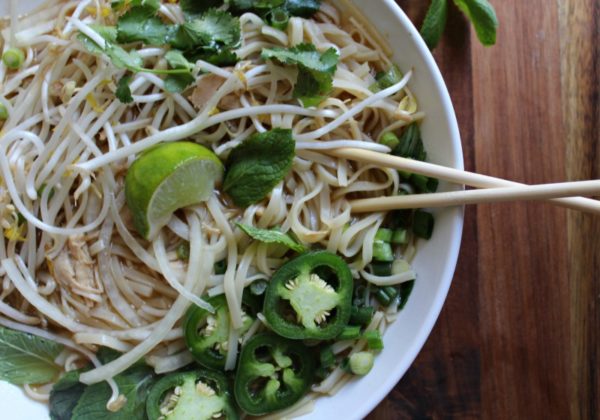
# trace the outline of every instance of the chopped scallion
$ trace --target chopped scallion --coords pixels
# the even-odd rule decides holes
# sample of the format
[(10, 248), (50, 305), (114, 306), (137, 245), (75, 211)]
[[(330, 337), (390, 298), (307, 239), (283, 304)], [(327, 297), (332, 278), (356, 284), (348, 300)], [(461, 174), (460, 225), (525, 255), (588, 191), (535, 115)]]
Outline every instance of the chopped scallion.
[(394, 260), (393, 252), (390, 243), (379, 240), (375, 240), (373, 244), (373, 259), (377, 261), (390, 262)]
[(25, 60), (25, 56), (22, 50), (15, 48), (10, 48), (4, 52), (2, 56), (2, 60), (6, 67), (13, 70), (19, 69)]
[(428, 212), (422, 210), (418, 210), (414, 212), (413, 221), (413, 231), (416, 236), (426, 239), (430, 239), (432, 235), (434, 227), (434, 219), (432, 214)]
[(358, 352), (350, 355), (348, 362), (348, 366), (350, 370), (353, 374), (362, 376), (368, 374), (372, 368), (374, 363), (374, 357), (372, 353), (368, 352)]
[(388, 306), (395, 300), (398, 295), (398, 291), (395, 287), (391, 286), (386, 286), (377, 289), (375, 296), (379, 303), (384, 306)]
[(408, 281), (401, 284), (400, 287), (400, 295), (398, 307), (398, 310), (402, 310), (405, 306), (408, 300), (408, 299), (412, 292), (414, 285), (414, 280), (410, 281)]
[(0, 120), (4, 120), (8, 119), (8, 111), (6, 107), (3, 103), (0, 102)]
[(357, 325), (365, 326), (369, 324), (374, 314), (374, 309), (372, 306), (360, 307), (356, 306), (352, 306), (351, 310), (350, 323)]
[(288, 25), (289, 19), (289, 14), (283, 7), (279, 7), (274, 9), (270, 12), (268, 16), (268, 20), (271, 26), (279, 30), (284, 31), (286, 30)]
[(216, 275), (220, 275), (225, 274), (225, 272), (227, 268), (227, 264), (226, 260), (222, 260), (217, 262), (214, 264), (214, 271)]
[(366, 332), (363, 335), (363, 339), (367, 340), (367, 345), (369, 349), (374, 350), (382, 350), (384, 347), (381, 335), (378, 330), (374, 330)]
[(396, 135), (392, 132), (385, 132), (381, 137), (379, 142), (384, 145), (388, 147), (392, 150), (393, 150), (399, 145), (400, 141)]
[(370, 263), (371, 273), (377, 276), (390, 276), (392, 273), (392, 263), (390, 262), (374, 262)]
[(335, 356), (331, 347), (332, 346), (326, 346), (321, 350), (320, 355), (320, 363), (323, 368), (329, 368), (335, 364)]
[(375, 241), (377, 241), (390, 242), (392, 237), (393, 233), (391, 229), (383, 228), (379, 228), (376, 233), (375, 237)]
[(341, 333), (338, 335), (337, 339), (340, 340), (353, 340), (357, 339), (361, 336), (360, 327), (361, 326), (357, 326), (349, 325), (350, 326), (345, 326)]
[(408, 233), (407, 229), (397, 229), (393, 231), (393, 234), (390, 242), (393, 244), (399, 245), (403, 245), (408, 243)]

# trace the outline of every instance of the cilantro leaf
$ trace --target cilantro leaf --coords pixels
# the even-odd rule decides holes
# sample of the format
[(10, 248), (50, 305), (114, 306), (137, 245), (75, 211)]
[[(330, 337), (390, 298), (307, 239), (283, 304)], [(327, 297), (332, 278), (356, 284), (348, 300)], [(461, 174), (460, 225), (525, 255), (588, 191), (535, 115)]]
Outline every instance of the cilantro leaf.
[(90, 26), (90, 28), (94, 30), (105, 39), (106, 45), (104, 49), (91, 39), (82, 33), (78, 33), (78, 38), (89, 52), (97, 55), (106, 54), (111, 60), (114, 65), (119, 68), (126, 68), (133, 71), (139, 71), (143, 64), (143, 60), (137, 51), (133, 50), (129, 52), (125, 50), (121, 47), (115, 44), (117, 36), (117, 31), (112, 27), (101, 26), (97, 27)]
[(205, 48), (201, 47), (196, 50), (187, 53), (187, 57), (192, 61), (203, 60), (217, 66), (225, 66), (234, 65), (239, 59), (235, 52), (229, 49), (223, 48)]
[(135, 365), (123, 373), (118, 375), (114, 378), (119, 388), (121, 394), (125, 396), (126, 400), (126, 404), (117, 412), (111, 412), (106, 409), (106, 403), (109, 399), (111, 395), (111, 390), (109, 385), (105, 382), (97, 383), (86, 387), (72, 412), (72, 420), (106, 419), (113, 420), (144, 420), (146, 416), (145, 404), (149, 390), (155, 380), (152, 369), (144, 365)]
[(127, 104), (133, 102), (133, 97), (129, 85), (132, 77), (130, 75), (126, 75), (121, 78), (117, 84), (117, 87), (115, 95), (122, 103)]
[(118, 35), (117, 39), (119, 43), (127, 43), (140, 41), (149, 45), (161, 45), (165, 44), (170, 28), (166, 25), (155, 15), (156, 11), (151, 7), (141, 6), (132, 8), (120, 18), (117, 23), (117, 31)]
[(164, 81), (166, 90), (172, 93), (180, 93), (196, 80), (192, 72), (195, 66), (189, 62), (179, 50), (171, 50), (164, 56), (171, 68), (176, 69), (184, 69), (188, 71), (185, 73), (168, 75)]
[(0, 328), (0, 380), (4, 380), (16, 385), (31, 384), (40, 384), (49, 382), (56, 378), (62, 368), (53, 361), (63, 349), (63, 345), (37, 336), (5, 328)]
[(84, 391), (86, 387), (83, 383), (79, 382), (79, 371), (72, 371), (65, 374), (58, 382), (54, 384), (50, 393), (49, 403), (50, 417), (53, 420), (67, 420), (71, 419), (73, 410)]
[(453, 0), (456, 5), (466, 16), (471, 22), (472, 22), (479, 40), (485, 46), (490, 46), (496, 44), (496, 36), (498, 24), (497, 16), (493, 7), (488, 0)]
[(264, 243), (275, 243), (283, 245), (299, 253), (306, 251), (307, 249), (304, 245), (300, 244), (289, 235), (277, 229), (263, 229), (240, 223), (236, 223), (237, 226), (249, 236), (254, 239)]
[(254, 135), (233, 149), (227, 161), (227, 169), (223, 185), (223, 190), (230, 195), (236, 205), (244, 208), (265, 198), (277, 184), (283, 180), (290, 170), (295, 153), (295, 142), (292, 137), (292, 130), (276, 128), (266, 132)]
[(241, 32), (239, 19), (227, 12), (211, 9), (201, 17), (190, 21), (180, 25), (170, 42), (173, 47), (184, 51), (193, 50), (201, 46), (214, 48), (223, 47), (233, 48), (239, 45), (241, 41)]
[(295, 47), (287, 49), (283, 48), (277, 48), (263, 49), (261, 58), (274, 60), (287, 65), (297, 65), (298, 69), (298, 76), (294, 90), (294, 97), (300, 99), (305, 107), (314, 106), (321, 102), (331, 91), (332, 87), (332, 77), (336, 70), (339, 56), (336, 50), (332, 48), (328, 49), (323, 53), (319, 53), (313, 44), (300, 44)]
[(439, 42), (446, 26), (448, 7), (448, 0), (433, 0), (428, 10), (422, 25), (420, 32), (428, 47), (431, 49), (435, 48)]
[(208, 10), (212, 8), (217, 8), (223, 4), (223, 0), (204, 0), (200, 1), (196, 0), (180, 0), (179, 4), (184, 14), (188, 18), (194, 18), (201, 15)]

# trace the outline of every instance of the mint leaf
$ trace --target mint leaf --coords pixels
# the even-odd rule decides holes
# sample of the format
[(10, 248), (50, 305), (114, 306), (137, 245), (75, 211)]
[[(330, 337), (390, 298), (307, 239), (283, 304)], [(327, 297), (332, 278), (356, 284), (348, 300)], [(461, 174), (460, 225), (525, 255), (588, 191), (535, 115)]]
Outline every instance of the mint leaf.
[(41, 384), (50, 382), (56, 378), (61, 371), (61, 367), (54, 362), (56, 358), (63, 349), (63, 345), (26, 333), (0, 327), (0, 379), (17, 385), (30, 384)]
[(149, 390), (155, 380), (155, 376), (150, 368), (144, 365), (135, 365), (123, 373), (118, 375), (114, 378), (119, 388), (121, 394), (125, 396), (127, 402), (119, 411), (115, 412), (107, 411), (106, 404), (111, 395), (111, 390), (109, 386), (106, 382), (97, 383), (86, 387), (72, 412), (72, 420), (108, 419), (109, 420), (146, 420), (146, 414), (145, 405)]
[(184, 14), (188, 18), (193, 18), (198, 16), (202, 14), (208, 10), (212, 8), (217, 8), (223, 4), (223, 0), (205, 0), (201, 1), (195, 0), (180, 0), (179, 4)]
[(70, 420), (72, 417), (72, 413), (86, 387), (85, 385), (79, 382), (79, 371), (72, 371), (65, 374), (58, 382), (54, 384), (50, 393), (49, 403), (50, 417), (53, 420)]
[(331, 48), (320, 54), (313, 44), (300, 44), (295, 47), (289, 48), (277, 48), (263, 49), (261, 58), (274, 60), (286, 65), (296, 65), (298, 68), (298, 76), (294, 90), (294, 97), (300, 99), (305, 107), (317, 105), (325, 97), (331, 92), (332, 86), (332, 77), (336, 70), (339, 56), (336, 50)]
[(131, 80), (131, 75), (126, 75), (121, 78), (117, 83), (116, 96), (122, 103), (127, 104), (133, 102), (133, 99), (129, 84)]
[(223, 190), (230, 195), (236, 205), (244, 208), (265, 198), (277, 184), (283, 180), (290, 170), (295, 153), (295, 143), (293, 139), (291, 130), (277, 128), (266, 132), (256, 134), (251, 137), (233, 149), (227, 161), (227, 169), (223, 185)]
[(275, 243), (283, 245), (299, 253), (306, 251), (308, 249), (303, 245), (294, 240), (291, 236), (276, 229), (263, 229), (240, 223), (235, 224), (249, 236), (254, 239), (264, 243)]
[(117, 39), (119, 43), (142, 42), (149, 45), (162, 45), (166, 43), (169, 32), (169, 27), (162, 22), (155, 14), (156, 10), (151, 7), (143, 6), (132, 8), (120, 18), (117, 23)]
[(421, 28), (420, 32), (428, 47), (431, 49), (435, 48), (439, 42), (446, 26), (448, 8), (448, 4), (447, 0), (433, 0), (428, 10)]
[(472, 23), (475, 29), (478, 38), (484, 46), (490, 46), (496, 44), (496, 39), (498, 24), (497, 16), (493, 7), (487, 0), (453, 0), (456, 5), (466, 16)]

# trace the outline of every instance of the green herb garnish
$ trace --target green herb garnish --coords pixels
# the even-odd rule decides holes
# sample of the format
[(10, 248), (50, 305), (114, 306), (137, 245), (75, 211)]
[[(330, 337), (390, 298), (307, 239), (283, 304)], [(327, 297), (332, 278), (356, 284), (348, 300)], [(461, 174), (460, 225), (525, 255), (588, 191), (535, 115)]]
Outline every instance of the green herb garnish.
[[(495, 44), (498, 25), (497, 17), (494, 8), (488, 0), (453, 0), (455, 5), (460, 9), (474, 26), (477, 36), (481, 43), (485, 46), (490, 46)], [(432, 0), (431, 4), (429, 8), (421, 28), (421, 34), (430, 49), (435, 48), (439, 42), (446, 25), (448, 4), (448, 0)]]
[(316, 106), (331, 92), (333, 76), (336, 70), (339, 56), (336, 50), (331, 48), (322, 53), (318, 52), (316, 48), (313, 44), (300, 44), (295, 47), (289, 48), (277, 48), (263, 49), (262, 54), (262, 58), (266, 60), (270, 59), (286, 65), (296, 65), (298, 69), (298, 75), (293, 94), (295, 98), (300, 99), (305, 107)]
[(126, 75), (121, 78), (117, 83), (116, 96), (120, 101), (125, 104), (133, 102), (133, 99), (129, 84), (131, 80), (131, 75)]
[(305, 246), (299, 243), (289, 235), (277, 229), (263, 229), (240, 223), (236, 225), (249, 236), (254, 239), (264, 243), (275, 243), (283, 245), (297, 252), (303, 252), (307, 250)]
[(230, 195), (236, 205), (244, 208), (265, 198), (277, 184), (283, 180), (291, 168), (295, 152), (295, 143), (293, 139), (291, 130), (278, 128), (254, 135), (233, 149), (227, 161), (227, 168), (223, 186), (223, 190)]

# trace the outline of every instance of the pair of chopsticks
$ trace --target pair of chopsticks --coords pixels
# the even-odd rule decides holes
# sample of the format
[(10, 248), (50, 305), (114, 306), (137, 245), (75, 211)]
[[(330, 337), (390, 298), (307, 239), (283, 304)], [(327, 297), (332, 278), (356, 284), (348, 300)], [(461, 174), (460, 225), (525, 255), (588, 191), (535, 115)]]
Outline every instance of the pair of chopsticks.
[(412, 208), (426, 208), (456, 206), (468, 204), (532, 200), (548, 200), (553, 204), (580, 211), (600, 214), (600, 201), (581, 197), (600, 195), (600, 180), (595, 180), (533, 185), (528, 185), (484, 175), (386, 154), (357, 148), (339, 148), (325, 151), (330, 155), (354, 161), (373, 164), (392, 169), (401, 170), (467, 186), (480, 188), (483, 190), (473, 190), (359, 199), (350, 201), (352, 211), (356, 213)]

